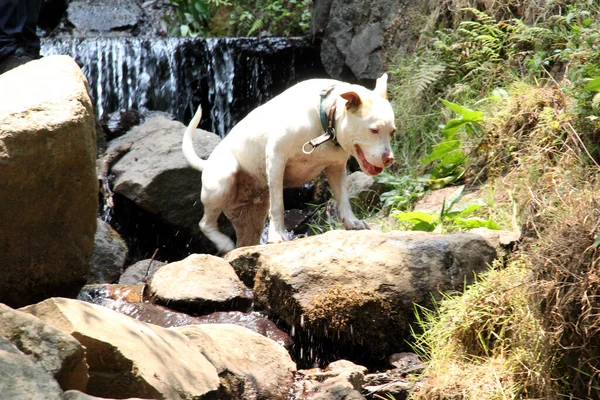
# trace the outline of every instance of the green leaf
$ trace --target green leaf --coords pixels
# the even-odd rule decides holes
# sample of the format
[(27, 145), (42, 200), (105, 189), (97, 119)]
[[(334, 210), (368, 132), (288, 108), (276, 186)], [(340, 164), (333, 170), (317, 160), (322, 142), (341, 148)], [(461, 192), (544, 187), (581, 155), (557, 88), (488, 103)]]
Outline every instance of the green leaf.
[(190, 32), (189, 26), (184, 24), (180, 26), (180, 30), (181, 36), (188, 36)]
[(475, 111), (451, 102), (441, 99), (441, 102), (447, 107), (456, 113), (460, 115), (462, 120), (465, 120), (469, 122), (480, 122), (483, 118), (483, 112), (479, 111)]
[(442, 159), (451, 152), (459, 148), (460, 144), (460, 140), (444, 140), (436, 145), (432, 150), (430, 154), (421, 161), (421, 165), (425, 165), (433, 161), (440, 160)]
[(595, 248), (599, 248), (597, 247), (600, 246), (600, 234), (598, 235), (597, 235), (594, 242), (592, 246)]
[(414, 231), (418, 231), (431, 232), (435, 230), (436, 226), (423, 221), (413, 225), (412, 230)]
[(462, 166), (464, 165), (466, 158), (465, 154), (459, 149), (456, 149), (446, 154), (432, 170), (431, 175), (437, 179), (441, 178), (458, 173), (460, 175), (462, 172)]
[(437, 217), (438, 216), (427, 213), (419, 211), (413, 211), (411, 212), (393, 212), (393, 216), (400, 221), (409, 222), (415, 224), (423, 222), (430, 224), (433, 224)]
[(456, 217), (453, 221), (456, 225), (462, 228), (467, 229), (473, 229), (482, 227), (494, 230), (500, 230), (501, 228), (497, 223), (490, 218), (486, 219), (476, 218), (462, 219), (464, 218)]
[(463, 126), (469, 123), (471, 121), (468, 121), (460, 119), (452, 119), (446, 123), (442, 129), (442, 133), (443, 133), (446, 139), (453, 139), (457, 131)]
[(464, 185), (462, 185), (456, 189), (444, 202), (444, 206), (446, 213), (450, 212), (450, 211), (453, 207), (460, 199), (464, 190)]
[(600, 91), (600, 77), (598, 77), (593, 79), (584, 87), (584, 89), (582, 90), (589, 91)]

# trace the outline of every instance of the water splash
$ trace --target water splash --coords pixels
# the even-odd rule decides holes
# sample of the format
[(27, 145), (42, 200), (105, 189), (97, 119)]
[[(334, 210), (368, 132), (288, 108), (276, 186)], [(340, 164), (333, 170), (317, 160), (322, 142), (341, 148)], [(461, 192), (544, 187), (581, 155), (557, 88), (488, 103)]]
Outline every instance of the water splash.
[(188, 122), (200, 103), (204, 111), (202, 127), (223, 136), (227, 134), (234, 124), (251, 110), (299, 80), (325, 76), (316, 46), (302, 38), (173, 38), (97, 37), (93, 38), (73, 38), (43, 39), (41, 53), (45, 55), (64, 54), (72, 56), (81, 67), (89, 82), (91, 95), (99, 118), (121, 109), (164, 111), (173, 115), (182, 122)]

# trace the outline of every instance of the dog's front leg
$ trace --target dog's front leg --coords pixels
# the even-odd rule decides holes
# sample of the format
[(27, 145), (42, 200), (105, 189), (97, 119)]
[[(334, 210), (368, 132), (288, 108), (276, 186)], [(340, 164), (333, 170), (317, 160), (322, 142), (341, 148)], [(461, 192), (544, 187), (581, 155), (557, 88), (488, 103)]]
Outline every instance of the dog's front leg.
[(284, 212), (283, 189), (283, 184), (285, 169), (285, 161), (280, 157), (276, 156), (274, 150), (267, 153), (266, 162), (266, 169), (269, 191), (269, 197), (270, 201), (269, 210), (269, 220), (268, 243), (278, 243), (286, 241), (288, 239), (285, 231)]
[(345, 183), (346, 177), (346, 164), (339, 165), (332, 165), (326, 168), (326, 176), (338, 206), (338, 215), (346, 230), (353, 230), (370, 229), (368, 224), (364, 221), (357, 219), (352, 210)]

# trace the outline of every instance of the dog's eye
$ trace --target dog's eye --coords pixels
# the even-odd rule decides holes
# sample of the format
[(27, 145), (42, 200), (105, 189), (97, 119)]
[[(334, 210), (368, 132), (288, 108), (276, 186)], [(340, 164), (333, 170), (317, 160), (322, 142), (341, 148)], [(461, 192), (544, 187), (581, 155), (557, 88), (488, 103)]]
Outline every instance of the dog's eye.
[(375, 134), (379, 134), (380, 132), (381, 131), (377, 128), (372, 128), (370, 129), (371, 133)]

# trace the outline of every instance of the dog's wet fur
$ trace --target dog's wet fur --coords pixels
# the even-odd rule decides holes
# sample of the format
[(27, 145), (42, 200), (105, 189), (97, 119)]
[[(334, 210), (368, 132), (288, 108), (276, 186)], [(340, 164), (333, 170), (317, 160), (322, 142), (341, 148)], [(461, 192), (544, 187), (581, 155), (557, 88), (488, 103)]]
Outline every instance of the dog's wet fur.
[[(200, 107), (185, 132), (182, 147), (184, 155), (192, 167), (202, 171), (202, 186), (201, 199), (204, 206), (204, 215), (200, 222), (200, 229), (215, 245), (222, 255), (236, 247), (259, 244), (266, 217), (270, 218), (268, 238), (269, 243), (281, 242), (287, 239), (284, 224), (283, 189), (287, 187), (297, 187), (310, 181), (324, 170), (338, 207), (339, 217), (346, 229), (368, 229), (368, 223), (357, 219), (352, 211), (345, 184), (346, 163), (350, 155), (354, 156), (363, 172), (372, 176), (380, 173), (394, 161), (390, 142), (396, 130), (393, 110), (387, 99), (387, 74), (377, 80), (375, 90), (369, 90), (364, 87), (334, 80), (312, 79), (297, 84), (251, 112), (233, 128), (206, 160), (201, 160), (193, 150), (193, 136), (201, 118)], [(329, 141), (319, 146), (309, 155), (302, 150), (305, 143), (323, 134), (320, 112), (321, 91), (334, 86), (323, 102), (324, 112), (328, 113), (332, 106), (336, 105), (333, 125), (335, 129), (337, 142)], [(237, 235), (237, 245), (218, 229), (217, 221), (222, 211), (231, 220)]]

